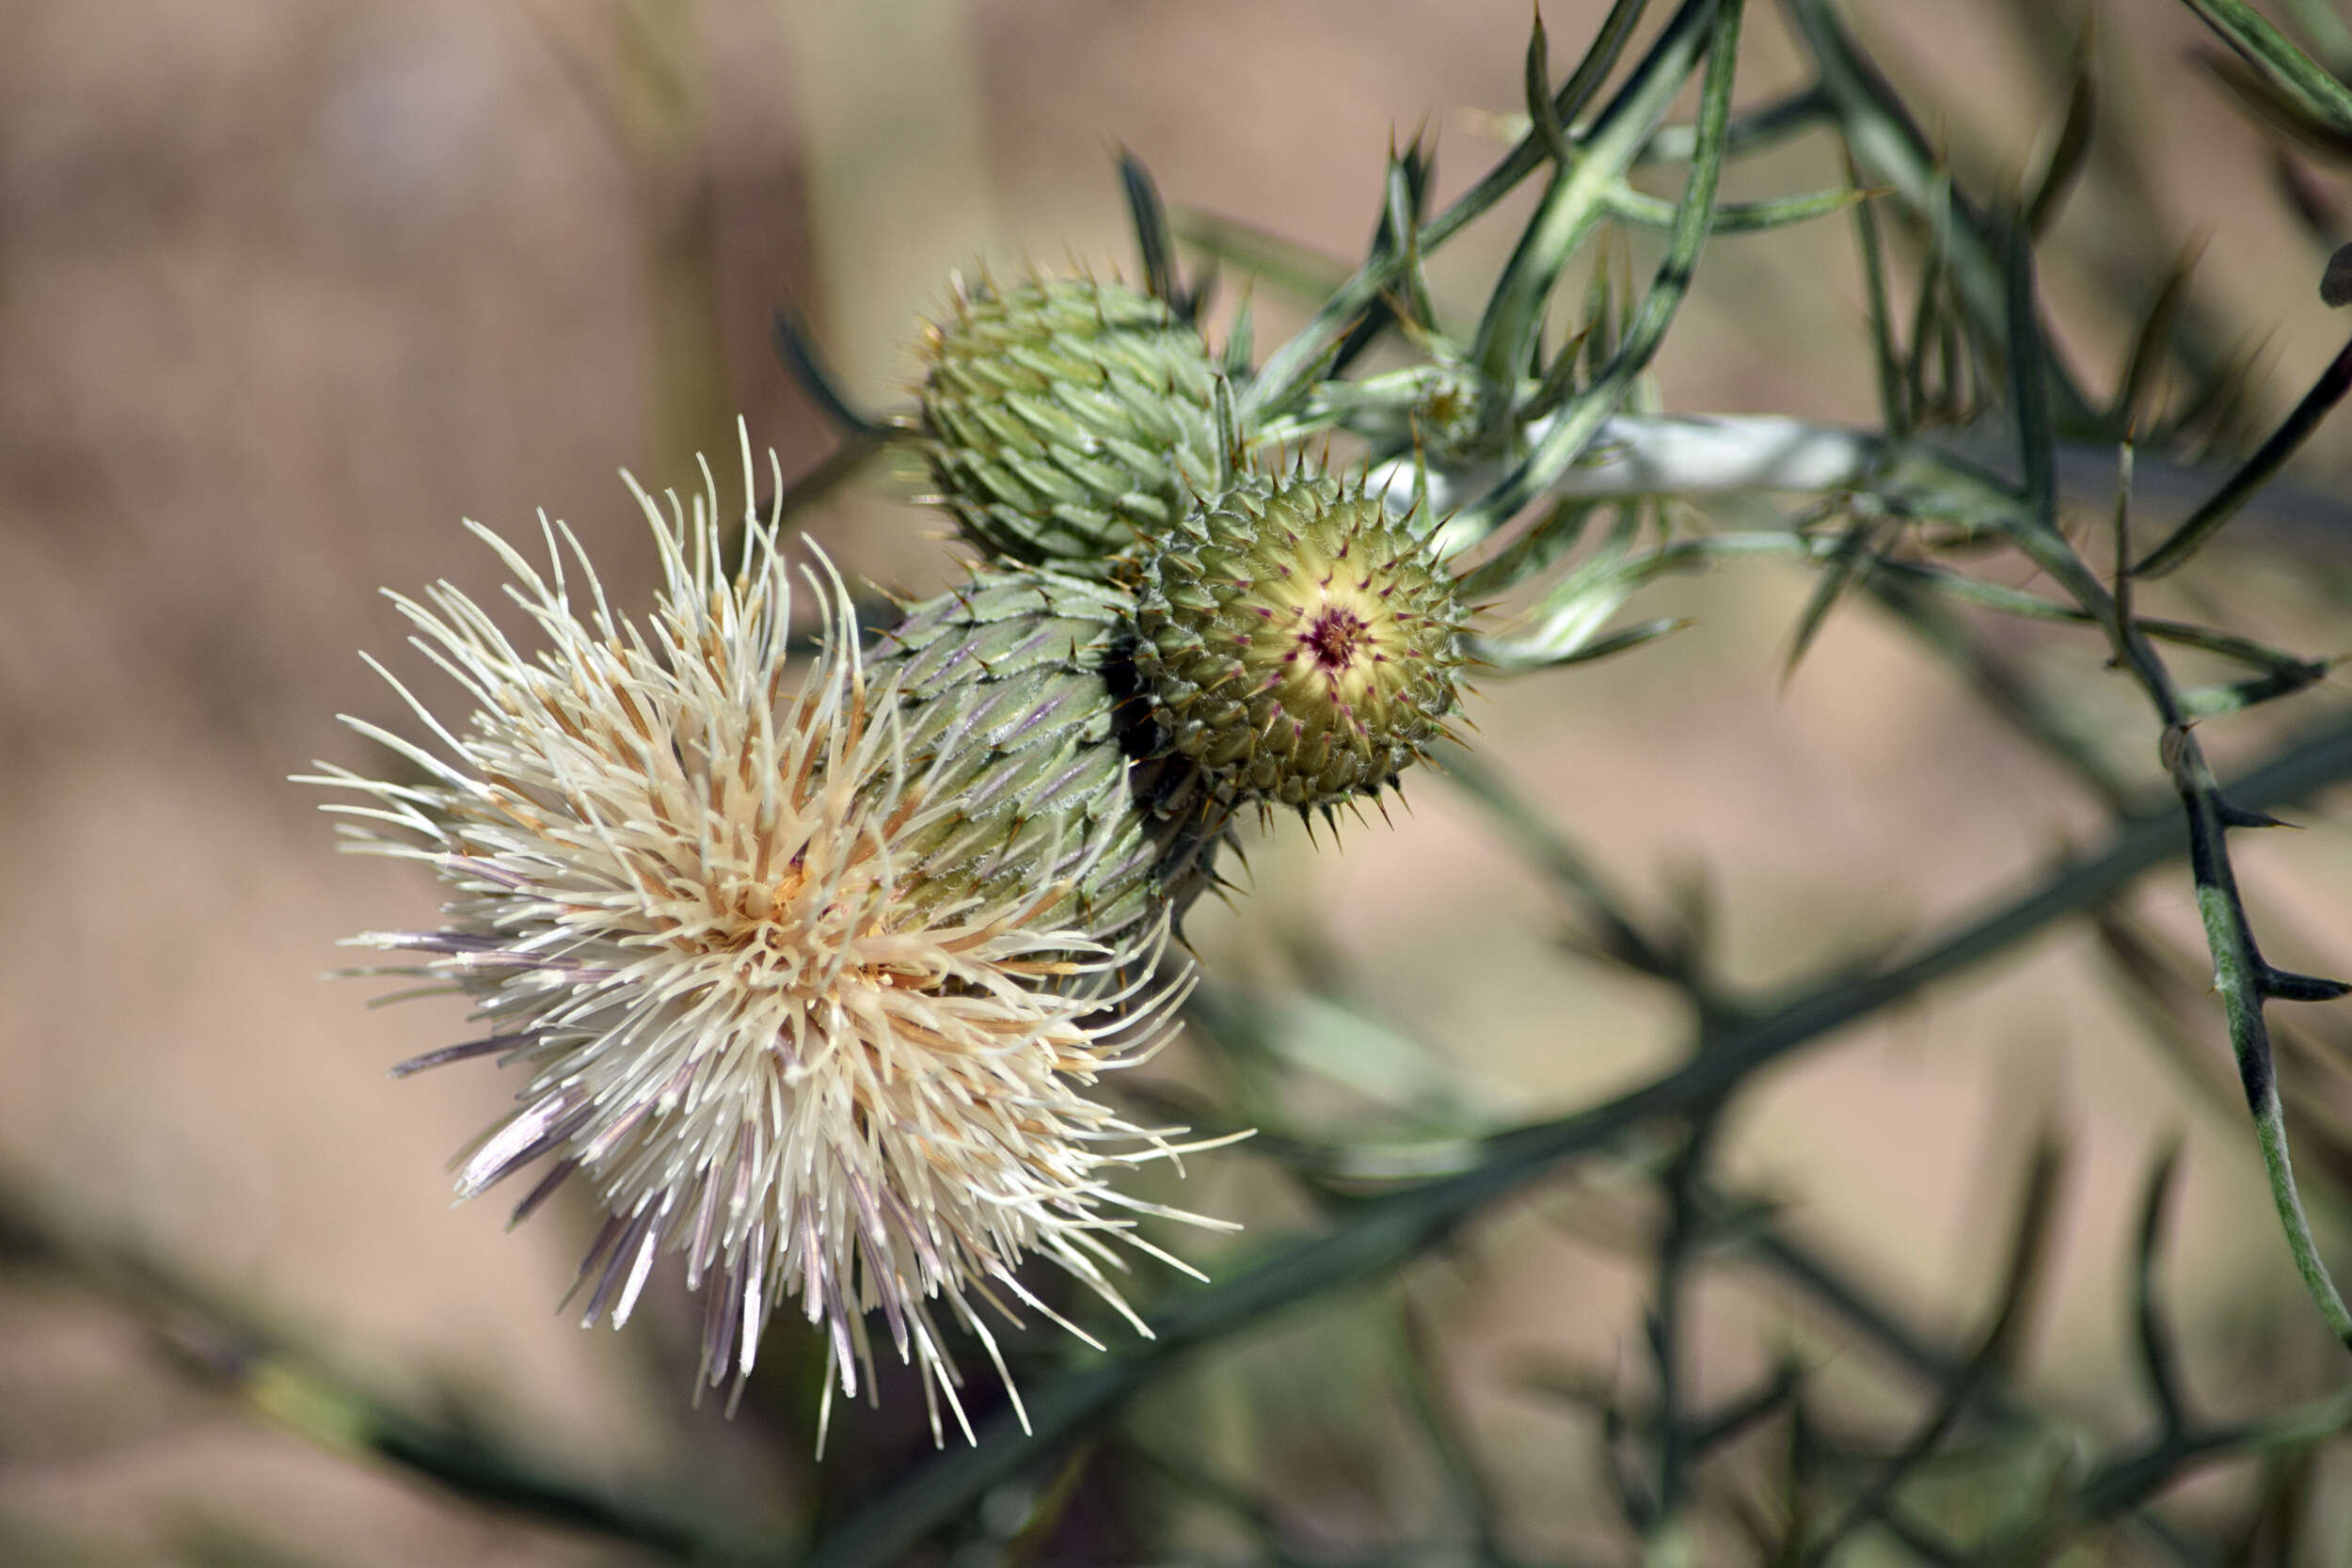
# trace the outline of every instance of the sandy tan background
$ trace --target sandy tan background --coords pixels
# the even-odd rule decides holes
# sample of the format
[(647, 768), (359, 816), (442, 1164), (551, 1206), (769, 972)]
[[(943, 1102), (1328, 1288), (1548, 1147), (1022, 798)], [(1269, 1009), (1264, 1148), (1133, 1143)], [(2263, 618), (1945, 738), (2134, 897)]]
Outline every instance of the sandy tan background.
[[(519, 533), (542, 506), (579, 528), (621, 599), (642, 600), (651, 562), (614, 468), (673, 482), (738, 412), (796, 469), (828, 439), (766, 347), (773, 305), (806, 309), (861, 396), (897, 401), (905, 329), (959, 263), (1126, 260), (1110, 152), (1133, 147), (1169, 194), (1346, 255), (1363, 242), (1391, 133), (1438, 127), (1448, 193), (1493, 155), (1468, 109), (1515, 106), (1525, 4), (703, 4), (18, 2), (0, 10), (0, 1163), (24, 1201), (246, 1304), (388, 1394), (428, 1402), (457, 1387), (506, 1435), (584, 1474), (634, 1484), (681, 1479), (746, 1519), (790, 1515), (744, 1440), (617, 1339), (552, 1321), (586, 1218), (562, 1207), (509, 1236), (493, 1206), (450, 1210), (443, 1161), (498, 1110), (506, 1088), (485, 1068), (387, 1083), (390, 1061), (464, 1036), (447, 1003), (369, 1011), (364, 985), (321, 983), (341, 934), (431, 920), (431, 889), (394, 866), (341, 858), (293, 770), (366, 755), (331, 717), (395, 713), (355, 650), (400, 651), (378, 585), (496, 584), (460, 515)], [(1804, 580), (1772, 574), (1670, 587), (1651, 612), (1701, 611), (1700, 628), (1623, 663), (1489, 691), (1475, 711), (1489, 754), (1636, 886), (1701, 862), (1718, 878), (1736, 971), (1756, 980), (1964, 909), (2097, 821), (2088, 802), (1864, 611), (1841, 615), (1786, 690), (1777, 669)], [(2249, 1354), (2340, 1380), (2300, 1308), (2242, 1135), (2187, 1102), (2123, 1024), (2069, 937), (1777, 1074), (1740, 1118), (1733, 1165), (1797, 1200), (1800, 1224), (1955, 1331), (1979, 1307), (2024, 1125), (2046, 1105), (2085, 1146), (2065, 1212), (2066, 1284), (2036, 1364), (2066, 1398), (2097, 1406), (2119, 1364), (2111, 1278), (2142, 1158), (2165, 1128), (2194, 1131), (2175, 1286), (2209, 1351), (2191, 1375), (2223, 1407)], [(0, 1561), (593, 1562), (612, 1554), (320, 1452), (179, 1371), (140, 1321), (39, 1273), (0, 1278)], [(1518, 1113), (1566, 1107), (1663, 1060), (1677, 1037), (1655, 997), (1558, 957), (1559, 909), (1438, 782), (1422, 782), (1411, 816), (1317, 853), (1287, 827), (1254, 850), (1255, 895), (1194, 926), (1212, 969), (1288, 984), (1266, 932), (1320, 931), (1385, 1014), (1457, 1062), (1465, 1095)], [(2282, 404), (2334, 347), (2310, 254), (2248, 177), (2257, 143), (2181, 62), (2192, 27), (2175, 7), (2115, 5), (2105, 41), (2178, 244), (2202, 227), (2216, 305), (2270, 341), (2268, 385)], [(1721, 243), (1659, 368), (1667, 406), (1869, 417), (1860, 299), (1842, 231)], [(1610, 1356), (1637, 1323), (1638, 1280), (1569, 1239), (1554, 1200), (1489, 1288), (1455, 1304), (1497, 1453), (1539, 1455), (1561, 1438), (1557, 1417), (1494, 1392), (1516, 1355)], [(2004, 28), (1942, 8), (1869, 4), (1862, 26), (1905, 83), (1939, 95), (1964, 166), (2014, 182), (2057, 105)], [(2288, 922), (2280, 957), (2342, 966), (2352, 839), (2327, 809), (2292, 845), (2246, 851), (2258, 903)], [(935, 525), (881, 486), (811, 523), (849, 570), (922, 587), (948, 577)], [(2352, 644), (2308, 575), (2249, 562), (2229, 582), (2281, 640)], [(2112, 364), (2128, 317), (2085, 262), (2052, 268), (2068, 348)], [(1768, 8), (1756, 8), (1742, 100), (1793, 84), (1797, 64)], [(1439, 270), (1459, 312), (1509, 241), (1502, 225), (1466, 238)], [(1742, 178), (1744, 195), (1836, 179), (1819, 141)], [(1772, 1324), (1729, 1328), (1704, 1375), (1726, 1387), (1761, 1356)], [(1204, 1170), (1194, 1201), (1248, 1204), (1249, 1155)], [(2095, 690), (2097, 650), (2052, 638), (2052, 657)], [(1581, 39), (1597, 6), (1547, 6), (1555, 38)], [(2109, 242), (2090, 212), (2060, 234), (2072, 257)], [(2165, 919), (2187, 908), (2177, 877), (2146, 895)], [(2311, 473), (2342, 472), (2344, 438), (2325, 434)]]

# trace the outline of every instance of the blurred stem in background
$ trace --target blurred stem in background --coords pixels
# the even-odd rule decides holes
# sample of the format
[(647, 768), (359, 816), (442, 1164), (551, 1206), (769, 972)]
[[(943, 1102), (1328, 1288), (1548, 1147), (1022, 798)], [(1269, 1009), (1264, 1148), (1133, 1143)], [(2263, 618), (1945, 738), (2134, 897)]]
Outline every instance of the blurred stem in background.
[(624, 166), (643, 250), (648, 433), (657, 489), (691, 483), (698, 454), (726, 448), (738, 412), (721, 317), (708, 79), (697, 0), (616, 0), (606, 9), (548, 8), (532, 13), (548, 43), (578, 82), (582, 100), (606, 130)]

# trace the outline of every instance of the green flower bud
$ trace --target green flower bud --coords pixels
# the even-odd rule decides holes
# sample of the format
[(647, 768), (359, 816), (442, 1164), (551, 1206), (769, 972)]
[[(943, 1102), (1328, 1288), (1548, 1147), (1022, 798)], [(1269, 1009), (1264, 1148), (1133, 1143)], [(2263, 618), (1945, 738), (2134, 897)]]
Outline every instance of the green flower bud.
[(994, 556), (1082, 570), (1170, 527), (1217, 476), (1218, 447), (1213, 411), (1216, 368), (1199, 333), (1165, 303), (1119, 284), (1078, 278), (1032, 278), (1009, 288), (957, 281), (954, 319), (926, 325), (918, 349), (927, 369), (919, 394), (930, 471), (966, 537)]
[(1211, 860), (1229, 814), (1214, 808), (1200, 771), (1180, 757), (1137, 758), (1137, 733), (1150, 725), (1125, 654), (1136, 611), (1131, 596), (1108, 584), (1048, 568), (980, 573), (960, 589), (910, 608), (898, 625), (880, 636), (867, 658), (869, 679), (898, 679), (908, 766), (926, 800), (952, 802), (952, 809), (908, 846), (930, 887), (965, 888), (985, 898), (1067, 883), (1070, 891), (1041, 918), (1077, 927), (1112, 947), (1168, 907), (1178, 916), (1213, 879)]
[(1304, 469), (1279, 479), (1257, 475), (1184, 520), (1144, 562), (1138, 601), (1137, 673), (1150, 692), (1164, 746), (1200, 764), (1221, 799), (1253, 798), (1309, 810), (1389, 785), (1440, 736), (1456, 705), (1462, 613), (1453, 586), (1407, 528), (1389, 515), (1380, 498)]

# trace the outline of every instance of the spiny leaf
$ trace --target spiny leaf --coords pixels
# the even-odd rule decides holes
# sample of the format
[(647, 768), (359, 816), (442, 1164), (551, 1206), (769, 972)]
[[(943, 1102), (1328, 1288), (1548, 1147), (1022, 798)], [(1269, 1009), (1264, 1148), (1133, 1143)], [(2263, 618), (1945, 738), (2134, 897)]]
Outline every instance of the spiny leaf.
[[(1244, 425), (1254, 428), (1287, 413), (1342, 357), (1360, 351), (1370, 340), (1367, 320), (1387, 320), (1386, 293), (1432, 241), (1417, 228), (1425, 178), (1416, 160), (1400, 177), (1399, 159), (1392, 155), (1371, 251), (1362, 266), (1329, 292), (1307, 325), (1273, 354), (1247, 391), (1240, 411)], [(1418, 246), (1398, 245), (1396, 235), (1407, 228), (1420, 238)]]
[(1531, 125), (1537, 146), (1562, 175), (1575, 163), (1576, 155), (1553, 100), (1549, 79), (1548, 40), (1539, 10), (1534, 14), (1523, 68), (1523, 87)]
[(1930, 207), (1935, 220), (1930, 226), (1927, 254), (1915, 305), (1905, 365), (1905, 388), (1910, 417), (1915, 426), (1929, 420), (1931, 408), (1949, 412), (1949, 362), (1944, 379), (1931, 378), (1929, 368), (1934, 346), (1950, 327), (1952, 315), (1947, 269), (1951, 254), (1950, 181), (1948, 171), (1938, 168), (1935, 183), (1943, 198)]
[[(1506, 194), (1545, 162), (1543, 150), (1531, 130), (1500, 163), (1428, 225), (1421, 237), (1423, 248), (1432, 250), (1493, 207)], [(1645, 0), (1615, 0), (1592, 47), (1555, 100), (1564, 122), (1573, 122), (1607, 75), (1645, 6)], [(1685, 0), (1667, 28), (1670, 34), (1687, 23), (1702, 25), (1712, 0)], [(1584, 96), (1571, 99), (1571, 92), (1580, 92)]]
[[(1884, 184), (1932, 230), (1946, 231), (1953, 290), (1974, 332), (1996, 348), (2006, 341), (1999, 226), (1952, 189), (1923, 132), (1886, 79), (1854, 41), (1832, 0), (1786, 0), (1786, 9), (1819, 69), (1818, 87), (1868, 181)], [(2079, 389), (2060, 372), (2049, 389), (2054, 410), (2071, 434), (2093, 427), (2095, 420)]]

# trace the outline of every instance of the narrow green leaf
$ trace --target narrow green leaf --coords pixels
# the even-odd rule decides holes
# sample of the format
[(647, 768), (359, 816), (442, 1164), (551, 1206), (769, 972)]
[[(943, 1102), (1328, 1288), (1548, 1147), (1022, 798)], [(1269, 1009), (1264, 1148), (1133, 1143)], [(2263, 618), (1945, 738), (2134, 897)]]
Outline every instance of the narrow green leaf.
[(2313, 1003), (2335, 1001), (2352, 993), (2352, 984), (2340, 980), (2265, 967), (2261, 977), (2264, 995), (2277, 1000)]
[(1136, 232), (1147, 293), (1168, 304), (1181, 320), (1194, 320), (1197, 301), (1184, 293), (1177, 267), (1174, 242), (1163, 201), (1149, 170), (1132, 151), (1121, 149), (1119, 161), (1119, 174)]
[[(1883, 420), (1890, 437), (1900, 440), (1913, 432), (1915, 406), (1907, 397), (1898, 356), (1890, 300), (1886, 285), (1884, 255), (1875, 207), (1869, 199), (1859, 199), (1854, 205), (1857, 238), (1862, 260)], [(1844, 158), (1849, 186), (1860, 196), (1860, 176), (1849, 150)]]
[[(1619, 265), (1628, 262), (1628, 249), (1617, 233), (1605, 233), (1596, 250), (1581, 304), (1576, 341), (1581, 341), (1587, 379), (1599, 377), (1616, 353), (1622, 336), (1616, 275)], [(1629, 268), (1625, 292), (1629, 293), (1631, 287)]]
[(2231, 475), (2217, 493), (2133, 569), (2139, 578), (2162, 577), (2190, 560), (2287, 461), (2352, 386), (2352, 342), (2347, 342), (2295, 407), (2251, 457)]
[(1456, 591), (1464, 602), (1473, 604), (1509, 591), (1562, 559), (1580, 541), (1590, 520), (1604, 503), (1587, 499), (1564, 499), (1491, 559), (1456, 579)]
[(1843, 531), (1828, 555), (1829, 569), (1819, 577), (1798, 619), (1782, 673), (1784, 683), (1791, 678), (1838, 599), (1870, 567), (1876, 557), (1875, 535), (1881, 525), (1876, 519), (1855, 517)]
[(1523, 65), (1523, 90), (1532, 130), (1540, 150), (1557, 171), (1565, 172), (1574, 162), (1576, 155), (1553, 99), (1549, 77), (1549, 41), (1539, 9), (1534, 14)]
[(1327, 378), (1339, 376), (1392, 325), (1425, 330), (1433, 325), (1435, 314), (1418, 241), (1426, 194), (1432, 175), (1432, 157), (1418, 138), (1401, 153), (1392, 146), (1387, 162), (1384, 202), (1371, 249), (1372, 256), (1398, 258), (1391, 283), (1374, 300), (1346, 334), (1323, 374)]
[(2141, 618), (2137, 623), (2138, 629), (2152, 638), (2222, 657), (2260, 670), (2281, 673), (2309, 666), (2325, 670), (2336, 660), (2313, 661), (2237, 634), (2166, 619)]
[(1952, 212), (1948, 171), (1939, 169), (1935, 182), (1942, 198), (1931, 205), (1928, 248), (1914, 310), (1905, 366), (1905, 392), (1914, 426), (1927, 422), (1932, 412), (1950, 413), (1950, 358), (1947, 353), (1943, 377), (1930, 376), (1931, 356), (1951, 326), (1948, 269), (1951, 252)]
[(2164, 1234), (2164, 1217), (2182, 1150), (2176, 1136), (2162, 1147), (2150, 1171), (2141, 1201), (2133, 1272), (2134, 1314), (2143, 1379), (2159, 1418), (2161, 1432), (2168, 1437), (2184, 1430), (2186, 1409), (2181, 1392), (2178, 1353), (2158, 1295), (2156, 1278)]
[[(1828, 106), (1816, 87), (1808, 87), (1736, 116), (1725, 133), (1725, 155), (1735, 159), (1765, 151), (1829, 119)], [(1636, 165), (1686, 162), (1694, 154), (1697, 143), (1694, 124), (1674, 123), (1661, 126), (1645, 148)]]
[(2190, 59), (2209, 75), (2261, 124), (2304, 150), (2339, 165), (2352, 160), (2352, 136), (2328, 119), (2312, 114), (2301, 95), (2277, 82), (2272, 76), (2229, 55), (2207, 49), (2193, 50)]
[(2139, 428), (2148, 397), (2163, 361), (2164, 350), (2187, 301), (2189, 284), (2205, 245), (2201, 237), (2183, 248), (2137, 333), (2121, 376), (2109, 418), (2114, 428), (2127, 435)]
[(2046, 164), (2025, 208), (2025, 227), (2036, 238), (2045, 233), (2058, 214), (2087, 159), (2096, 118), (2097, 98), (2091, 13), (2086, 9), (2072, 64), (2069, 98), (2063, 120)]
[(1244, 269), (1281, 290), (1302, 299), (1320, 302), (1340, 291), (1350, 279), (1346, 263), (1248, 222), (1193, 210), (1181, 210), (1174, 223), (1177, 236), (1212, 257)]
[[(1840, 212), (1861, 200), (1866, 194), (1850, 186), (1746, 202), (1721, 203), (1717, 209), (1715, 231), (1719, 233), (1760, 232), (1801, 223)], [(1609, 198), (1613, 215), (1642, 229), (1661, 230), (1672, 229), (1675, 205), (1623, 186)]]
[(2021, 229), (2011, 230), (2007, 249), (2007, 282), (2010, 394), (2019, 445), (2026, 496), (2038, 524), (2054, 532), (2057, 528), (2057, 496), (2056, 435), (2049, 409), (2049, 378), (2034, 283), (2030, 236)]
[(2325, 678), (2333, 666), (2326, 661), (2291, 666), (2226, 685), (2185, 689), (2177, 694), (2182, 714), (2189, 719), (2214, 717), (2242, 711), (2260, 704), (2302, 692)]
[(1688, 617), (1653, 619), (1604, 637), (1583, 641), (1564, 652), (1551, 653), (1513, 643), (1507, 640), (1474, 638), (1469, 646), (1472, 657), (1504, 673), (1521, 673), (1545, 669), (1554, 669), (1592, 662), (1620, 654), (1693, 625)]
[(1572, 125), (1597, 93), (1616, 63), (1646, 7), (1648, 0), (1615, 0), (1589, 47), (1553, 99), (1555, 116), (1564, 125)]
[(892, 431), (888, 421), (862, 412), (842, 387), (797, 313), (779, 309), (772, 314), (771, 341), (782, 364), (821, 411), (848, 435), (876, 440), (887, 439)]
[(2327, 71), (2340, 81), (2352, 80), (2352, 29), (2330, 0), (2280, 0), (2284, 9), (2312, 47), (2312, 53)]
[(1595, 331), (1589, 322), (1566, 339), (1542, 373), (1535, 390), (1511, 413), (1521, 429), (1533, 422), (1551, 416), (1578, 388), (1578, 367), (1593, 345)]
[(1228, 383), (1246, 380), (1250, 375), (1254, 346), (1254, 324), (1252, 293), (1246, 288), (1239, 298), (1232, 320), (1229, 326), (1222, 355), (1222, 364)]
[(1367, 262), (1328, 295), (1306, 326), (1273, 353), (1241, 400), (1239, 414), (1243, 428), (1251, 430), (1291, 410), (1343, 355), (1369, 341), (1362, 323), (1367, 311), (1386, 311), (1382, 297), (1421, 254), (1418, 247), (1398, 245), (1395, 235), (1415, 230), (1422, 190), (1418, 180), (1398, 180), (1398, 158), (1391, 156), (1383, 206)]
[(2352, 137), (2352, 91), (2314, 62), (2245, 0), (2185, 0), (2208, 26), (2268, 82), (2282, 91), (2302, 114)]

